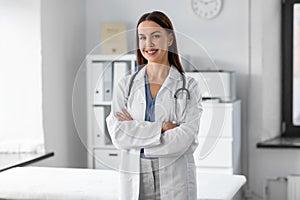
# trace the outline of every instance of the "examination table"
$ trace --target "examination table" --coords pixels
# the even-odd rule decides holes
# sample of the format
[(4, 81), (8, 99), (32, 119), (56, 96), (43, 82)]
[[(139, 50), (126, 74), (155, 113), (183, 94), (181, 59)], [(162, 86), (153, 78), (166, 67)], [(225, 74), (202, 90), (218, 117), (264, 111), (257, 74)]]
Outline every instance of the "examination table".
[[(0, 199), (18, 199), (59, 200), (80, 200), (97, 200), (101, 199), (106, 200), (117, 200), (118, 192), (118, 172), (111, 170), (98, 170), (86, 169), (64, 168), (42, 167), (17, 167), (0, 173)], [(246, 181), (245, 177), (240, 175), (210, 174), (203, 174), (199, 173), (197, 178), (198, 182), (198, 199), (212, 199), (216, 200), (227, 199), (231, 199), (243, 185)]]

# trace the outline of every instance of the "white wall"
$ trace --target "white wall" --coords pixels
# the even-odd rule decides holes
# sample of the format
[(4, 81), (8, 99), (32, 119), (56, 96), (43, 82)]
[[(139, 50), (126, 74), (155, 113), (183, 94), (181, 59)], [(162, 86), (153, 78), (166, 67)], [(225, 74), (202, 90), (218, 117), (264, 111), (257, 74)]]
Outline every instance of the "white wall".
[[(40, 165), (70, 167), (86, 167), (86, 152), (84, 147), (75, 128), (72, 113), (72, 93), (75, 76), (79, 67), (85, 56), (85, 4), (85, 0), (42, 0), (41, 4), (42, 26), (42, 51), (43, 83), (43, 100), (44, 118), (45, 140), (47, 151), (54, 151), (56, 156), (38, 164)], [(82, 118), (85, 119), (85, 112), (82, 112)], [(85, 109), (84, 101), (83, 105)]]

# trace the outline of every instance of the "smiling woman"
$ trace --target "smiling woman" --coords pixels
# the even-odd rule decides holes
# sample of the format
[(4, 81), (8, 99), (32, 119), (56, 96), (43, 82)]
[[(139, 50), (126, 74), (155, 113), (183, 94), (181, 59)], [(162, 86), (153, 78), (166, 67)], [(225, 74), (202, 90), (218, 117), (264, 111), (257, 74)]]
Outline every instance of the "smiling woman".
[(197, 200), (196, 168), (193, 153), (198, 145), (196, 138), (199, 130), (200, 118), (202, 111), (201, 96), (198, 82), (194, 79), (185, 75), (179, 58), (174, 28), (169, 18), (163, 13), (159, 11), (143, 14), (137, 23), (136, 38), (136, 54), (139, 70), (135, 74), (122, 77), (115, 89), (110, 114), (106, 120), (109, 133), (115, 147), (121, 150), (120, 179), (120, 188), (119, 199), (126, 200), (168, 199), (177, 200)]
[(40, 152), (44, 151), (42, 116), (42, 105), (41, 66), (41, 41), (40, 18), (40, 0), (30, 0), (26, 1), (22, 0), (1, 1), (0, 2), (0, 56), (1, 54), (0, 66), (0, 152)]

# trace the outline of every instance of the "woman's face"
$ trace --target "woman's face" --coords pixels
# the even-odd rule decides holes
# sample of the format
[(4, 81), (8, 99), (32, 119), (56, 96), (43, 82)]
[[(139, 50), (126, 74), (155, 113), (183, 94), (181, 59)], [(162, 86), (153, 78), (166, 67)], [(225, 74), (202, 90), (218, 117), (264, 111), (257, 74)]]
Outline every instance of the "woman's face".
[(144, 21), (139, 24), (138, 29), (139, 48), (144, 58), (148, 60), (148, 63), (157, 63), (162, 64), (169, 65), (168, 58), (168, 48), (171, 44), (172, 46), (173, 39), (172, 34), (169, 34), (166, 30), (156, 23), (152, 21)]

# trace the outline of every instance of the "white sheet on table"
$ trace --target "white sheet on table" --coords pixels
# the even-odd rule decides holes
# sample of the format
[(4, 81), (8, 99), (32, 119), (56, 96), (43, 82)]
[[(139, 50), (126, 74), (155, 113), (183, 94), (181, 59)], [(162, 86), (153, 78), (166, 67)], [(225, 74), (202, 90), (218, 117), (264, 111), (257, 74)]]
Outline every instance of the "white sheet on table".
[[(117, 171), (109, 170), (78, 169), (70, 168), (31, 167), (30, 167), (18, 167), (0, 173), (0, 198), (9, 199), (27, 199), (68, 200), (97, 200), (101, 199), (108, 200), (116, 200), (118, 197), (119, 177)], [(212, 199), (216, 200), (223, 199), (231, 199), (246, 181), (245, 177), (241, 175), (211, 174), (197, 173), (198, 187), (198, 199)]]
[(52, 199), (58, 200), (62, 199), (67, 200), (87, 200), (85, 199), (93, 200), (95, 199), (116, 200), (118, 196), (118, 172), (110, 170), (73, 169), (69, 168), (26, 167), (25, 167), (18, 167), (0, 173), (0, 198), (9, 199)]
[(198, 199), (212, 200), (217, 200), (232, 199), (234, 196), (244, 184), (245, 184), (246, 180), (245, 176), (241, 175), (219, 174), (201, 173), (197, 173), (197, 179), (198, 183), (197, 188), (197, 195)]

